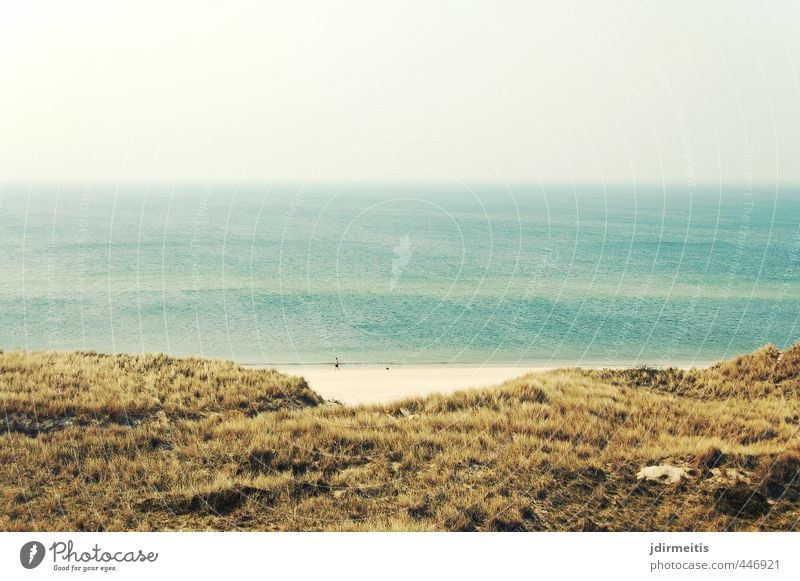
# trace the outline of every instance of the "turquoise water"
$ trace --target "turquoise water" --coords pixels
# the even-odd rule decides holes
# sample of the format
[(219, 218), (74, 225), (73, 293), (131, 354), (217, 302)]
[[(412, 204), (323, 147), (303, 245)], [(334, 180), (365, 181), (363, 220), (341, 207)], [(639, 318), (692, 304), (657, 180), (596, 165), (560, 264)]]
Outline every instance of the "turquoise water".
[(476, 187), (411, 184), (350, 186), (318, 184), (197, 184), (128, 184), (4, 186), (0, 190), (0, 349), (91, 349), (107, 352), (164, 352), (226, 358), (252, 363), (320, 363), (338, 356), (345, 362), (459, 363), (627, 363), (704, 362), (751, 350), (768, 341), (784, 347), (800, 339), (800, 190), (790, 187), (749, 189), (743, 186), (705, 189), (480, 185)]

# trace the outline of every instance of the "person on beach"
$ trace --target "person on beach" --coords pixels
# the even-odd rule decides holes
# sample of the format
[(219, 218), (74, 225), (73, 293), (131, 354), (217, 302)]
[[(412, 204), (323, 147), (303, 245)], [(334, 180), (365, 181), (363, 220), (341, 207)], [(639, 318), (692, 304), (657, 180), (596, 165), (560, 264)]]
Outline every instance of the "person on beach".
[(339, 368), (339, 360), (338, 355), (335, 359), (335, 368), (338, 372)]

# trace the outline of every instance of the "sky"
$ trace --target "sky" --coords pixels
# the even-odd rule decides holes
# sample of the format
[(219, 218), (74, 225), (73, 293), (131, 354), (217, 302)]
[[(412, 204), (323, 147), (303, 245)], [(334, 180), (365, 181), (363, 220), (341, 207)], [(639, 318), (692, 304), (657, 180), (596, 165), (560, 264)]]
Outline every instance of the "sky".
[(302, 181), (430, 180), (452, 182), (778, 183), (800, 181), (800, 5), (796, 0), (591, 1), (406, 0), (402, 2), (349, 1), (147, 0), (4, 0), (0, 5), (0, 182), (169, 180)]

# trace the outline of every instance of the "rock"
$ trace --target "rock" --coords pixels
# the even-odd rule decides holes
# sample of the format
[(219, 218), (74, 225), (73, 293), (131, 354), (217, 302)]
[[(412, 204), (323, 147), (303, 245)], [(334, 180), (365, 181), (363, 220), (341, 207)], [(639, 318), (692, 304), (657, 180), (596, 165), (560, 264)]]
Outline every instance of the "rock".
[(683, 478), (687, 478), (690, 476), (688, 471), (684, 468), (668, 465), (657, 465), (642, 468), (636, 475), (638, 480), (644, 480), (653, 481), (664, 484), (674, 484), (680, 482)]

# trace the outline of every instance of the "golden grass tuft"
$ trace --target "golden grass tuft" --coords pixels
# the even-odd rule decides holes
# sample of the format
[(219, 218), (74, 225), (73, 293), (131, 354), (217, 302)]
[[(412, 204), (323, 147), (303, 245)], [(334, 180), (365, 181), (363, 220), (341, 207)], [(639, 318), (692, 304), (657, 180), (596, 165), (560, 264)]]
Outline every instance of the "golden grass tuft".
[(800, 397), (800, 343), (783, 352), (769, 344), (750, 354), (739, 356), (731, 360), (718, 363), (708, 368), (685, 370), (673, 368), (660, 369), (645, 367), (620, 370), (587, 370), (585, 374), (616, 385), (655, 389), (672, 394), (706, 399), (710, 398), (721, 399), (727, 398), (744, 399), (781, 396), (791, 398)]
[(5, 431), (47, 431), (75, 423), (80, 424), (115, 422), (133, 424), (160, 413), (169, 418), (187, 417), (215, 412), (239, 410), (252, 414), (273, 410), (319, 404), (322, 400), (301, 379), (284, 376), (272, 370), (247, 370), (227, 361), (173, 358), (162, 354), (139, 356), (98, 354), (93, 352), (62, 353), (50, 352), (0, 352), (0, 398), (6, 418)]

